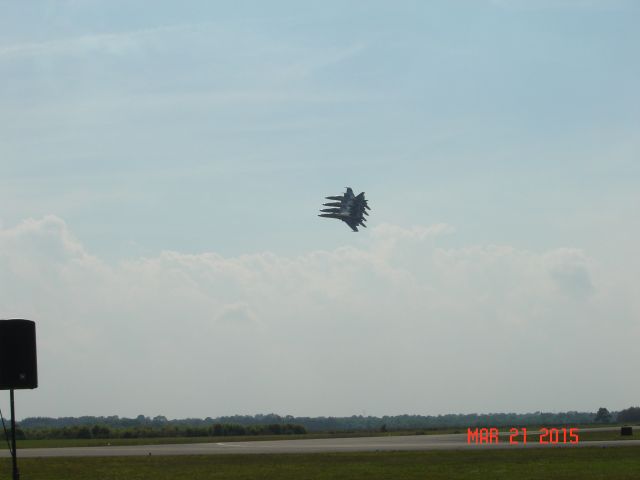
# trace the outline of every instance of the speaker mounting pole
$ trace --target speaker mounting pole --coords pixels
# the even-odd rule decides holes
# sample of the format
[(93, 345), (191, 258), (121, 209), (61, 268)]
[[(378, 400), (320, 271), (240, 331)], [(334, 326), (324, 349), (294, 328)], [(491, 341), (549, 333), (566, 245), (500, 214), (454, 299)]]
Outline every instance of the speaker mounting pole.
[(17, 463), (16, 428), (14, 389), (34, 389), (38, 387), (37, 370), (36, 337), (35, 322), (24, 319), (7, 319), (0, 321), (0, 390), (10, 390), (11, 429), (12, 479), (19, 480), (20, 476)]
[(12, 464), (13, 480), (19, 480), (20, 477), (18, 468), (17, 463), (16, 435), (15, 416), (14, 393), (14, 389), (10, 389), (10, 400), (11, 420), (12, 442)]

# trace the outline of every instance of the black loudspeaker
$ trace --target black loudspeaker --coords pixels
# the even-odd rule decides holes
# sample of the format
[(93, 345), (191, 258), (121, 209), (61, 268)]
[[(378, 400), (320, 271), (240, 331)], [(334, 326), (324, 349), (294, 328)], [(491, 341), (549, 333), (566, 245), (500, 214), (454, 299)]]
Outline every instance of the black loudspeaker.
[(32, 389), (37, 388), (37, 367), (35, 322), (21, 319), (12, 319), (10, 320), (0, 320), (0, 390), (15, 389)]

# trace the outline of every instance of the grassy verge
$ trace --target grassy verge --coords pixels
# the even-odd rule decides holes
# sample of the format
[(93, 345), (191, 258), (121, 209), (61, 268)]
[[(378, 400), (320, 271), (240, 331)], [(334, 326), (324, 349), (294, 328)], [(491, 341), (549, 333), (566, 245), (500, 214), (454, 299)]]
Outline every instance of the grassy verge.
[[(445, 430), (417, 430), (386, 432), (348, 432), (326, 433), (313, 433), (297, 435), (256, 435), (205, 437), (167, 437), (133, 438), (97, 439), (54, 439), (32, 440), (18, 440), (17, 445), (18, 449), (25, 448), (42, 448), (108, 446), (175, 444), (232, 442), (290, 440), (333, 438), (349, 438), (427, 434), (464, 433), (461, 429), (449, 429)], [(7, 449), (7, 443), (0, 439), (0, 450)]]
[(592, 432), (580, 432), (579, 435), (580, 441), (611, 440), (630, 440), (634, 439), (636, 440), (640, 439), (640, 433), (636, 428), (633, 432), (633, 435), (629, 436), (621, 436), (619, 430), (615, 431), (606, 431), (600, 432), (596, 431)]
[[(301, 435), (256, 435), (205, 437), (163, 437), (141, 438), (89, 439), (59, 439), (25, 440), (18, 441), (18, 449), (27, 448), (48, 448), (71, 447), (112, 446), (145, 445), (203, 443), (290, 440), (334, 438), (348, 438), (411, 435), (426, 435), (460, 433), (466, 434), (466, 429), (456, 428), (434, 430), (408, 430), (404, 431), (380, 432), (363, 431), (357, 432), (313, 433)], [(579, 431), (579, 441), (640, 439), (640, 432), (637, 428), (631, 436), (622, 437), (618, 431), (603, 431), (585, 432)], [(538, 427), (528, 428), (527, 442), (538, 443), (538, 434), (530, 432), (536, 431)], [(7, 444), (0, 438), (0, 450), (7, 449)], [(500, 442), (508, 441), (508, 437), (501, 436)], [(513, 438), (518, 441), (522, 441), (522, 435)], [(501, 433), (508, 432), (508, 429), (500, 429)]]
[[(632, 440), (636, 440), (640, 439), (640, 432), (636, 429), (631, 436), (623, 436), (620, 434), (620, 430), (610, 431), (594, 431), (586, 432), (578, 431), (579, 442), (598, 441), (621, 440), (619, 441)], [(540, 434), (536, 433), (527, 433), (527, 443), (538, 443)], [(567, 432), (567, 442), (565, 442), (561, 431), (558, 438), (559, 443), (570, 443), (571, 438)], [(517, 441), (522, 442), (522, 435), (512, 437)], [(548, 434), (543, 438), (548, 442), (550, 438)], [(501, 441), (507, 441), (507, 437), (501, 437)]]
[[(489, 479), (514, 478), (521, 480), (548, 478), (564, 480), (573, 479), (637, 479), (640, 471), (640, 449), (633, 447), (606, 448), (460, 451), (396, 452), (379, 452), (323, 454), (252, 455), (177, 456), (78, 458), (55, 458), (19, 459), (22, 478), (32, 480), (78, 480), (82, 479), (111, 480), (227, 479), (231, 480), (240, 479), (317, 480), (330, 479), (371, 480), (384, 479), (429, 480), (450, 479), (457, 480), (485, 478)], [(10, 476), (10, 459), (2, 459), (0, 463), (0, 476)]]

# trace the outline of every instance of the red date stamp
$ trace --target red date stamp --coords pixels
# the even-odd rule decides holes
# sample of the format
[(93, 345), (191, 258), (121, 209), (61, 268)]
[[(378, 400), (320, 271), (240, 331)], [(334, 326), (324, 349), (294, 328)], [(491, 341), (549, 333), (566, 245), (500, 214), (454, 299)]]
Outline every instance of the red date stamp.
[[(537, 443), (542, 445), (573, 444), (579, 443), (579, 439), (578, 428), (563, 428), (542, 428), (538, 431), (528, 433), (526, 428), (510, 428), (508, 434), (509, 438), (508, 443), (512, 445), (522, 444), (526, 445), (529, 439), (529, 443)], [(467, 428), (467, 444), (496, 444), (501, 443), (500, 438), (501, 432), (496, 428)], [(508, 435), (504, 432), (503, 436)]]

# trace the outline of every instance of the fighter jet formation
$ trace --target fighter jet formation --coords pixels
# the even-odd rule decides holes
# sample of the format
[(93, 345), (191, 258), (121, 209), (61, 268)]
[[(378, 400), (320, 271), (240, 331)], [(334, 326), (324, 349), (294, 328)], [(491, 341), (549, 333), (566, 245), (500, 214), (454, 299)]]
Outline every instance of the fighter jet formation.
[(333, 218), (341, 220), (347, 224), (354, 232), (358, 232), (358, 225), (366, 228), (364, 216), (368, 216), (370, 208), (363, 192), (355, 196), (352, 189), (346, 186), (346, 193), (341, 196), (329, 196), (324, 198), (333, 201), (322, 205), (333, 208), (326, 208), (319, 210), (326, 213), (319, 214), (320, 217)]

